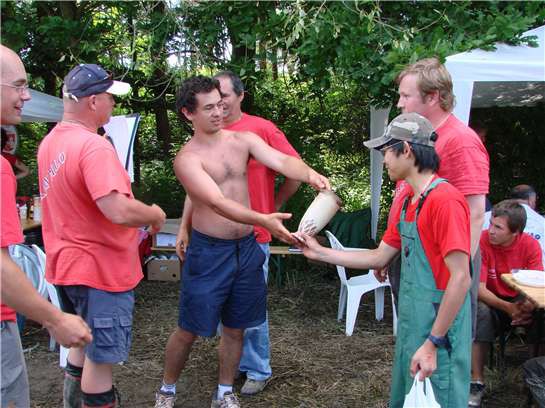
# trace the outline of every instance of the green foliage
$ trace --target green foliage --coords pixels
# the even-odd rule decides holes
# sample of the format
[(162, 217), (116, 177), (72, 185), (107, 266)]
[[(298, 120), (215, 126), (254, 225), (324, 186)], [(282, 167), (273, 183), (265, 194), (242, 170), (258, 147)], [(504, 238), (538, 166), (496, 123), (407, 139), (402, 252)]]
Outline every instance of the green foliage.
[[(307, 84), (284, 76), (276, 81), (269, 77), (264, 78), (254, 96), (254, 113), (272, 120), (286, 135), (290, 142), (308, 164), (318, 171), (330, 177), (332, 184), (343, 201), (345, 211), (352, 211), (369, 205), (369, 152), (363, 147), (362, 140), (367, 137), (364, 124), (366, 116), (360, 114), (369, 110), (367, 102), (360, 97), (359, 89), (345, 85), (339, 81), (334, 81), (334, 85), (327, 94), (312, 92)], [(288, 222), (289, 226), (295, 229), (301, 216), (315, 195), (315, 191), (304, 185), (288, 203), (285, 210), (294, 214), (292, 221)], [(337, 109), (328, 109), (334, 105)]]
[[(490, 49), (496, 41), (531, 44), (531, 40), (520, 40), (520, 33), (545, 22), (545, 9), (540, 2), (528, 2), (314, 1), (249, 1), (166, 2), (162, 1), (64, 1), (1, 1), (2, 43), (20, 51), (34, 88), (58, 95), (63, 76), (78, 62), (97, 62), (132, 84), (133, 92), (118, 111), (141, 113), (142, 119), (135, 148), (135, 163), (137, 167), (137, 195), (146, 201), (159, 203), (171, 217), (180, 215), (183, 192), (172, 171), (172, 160), (182, 144), (188, 140), (192, 132), (188, 124), (178, 120), (174, 107), (175, 91), (181, 80), (195, 73), (211, 74), (219, 69), (230, 68), (241, 76), (248, 91), (243, 108), (275, 122), (308, 163), (331, 178), (349, 211), (369, 204), (368, 168), (370, 156), (361, 143), (368, 138), (370, 105), (389, 105), (396, 99), (394, 77), (405, 64), (432, 55), (441, 57), (478, 47)], [(43, 125), (20, 126), (23, 141), (19, 153), (33, 169), (38, 142), (47, 131)], [(315, 194), (306, 186), (288, 203), (288, 210), (294, 212), (294, 224)], [(523, 164), (519, 173), (508, 175), (506, 169), (493, 169), (493, 183), (525, 172)], [(29, 177), (20, 184), (22, 192), (36, 189), (35, 178)], [(383, 206), (389, 202), (389, 185), (383, 188)], [(503, 192), (505, 187), (493, 184), (493, 194)], [(524, 155), (533, 153), (522, 149), (519, 157), (522, 164)], [(520, 136), (525, 134), (524, 122), (520, 120)], [(541, 143), (528, 136), (528, 143)], [(493, 145), (490, 156), (497, 154)]]
[(160, 206), (165, 212), (169, 218), (177, 218), (181, 216), (183, 208), (183, 202), (185, 194), (173, 171), (172, 162), (160, 160), (156, 160), (145, 163), (142, 173), (142, 182), (139, 186), (135, 186), (133, 190), (136, 197), (149, 204), (154, 203)]
[(333, 73), (366, 84), (366, 92), (375, 104), (389, 104), (393, 97), (392, 80), (404, 65), (425, 57), (436, 56), (443, 58), (450, 54), (480, 47), (490, 49), (495, 41), (521, 42), (518, 35), (533, 25), (543, 24), (545, 11), (540, 3), (516, 2), (503, 3), (499, 2), (378, 2), (359, 1), (347, 2), (308, 2), (300, 1), (281, 9), (285, 35), (278, 39), (300, 65), (299, 75), (314, 82), (319, 88), (328, 88)]
[(46, 124), (28, 123), (17, 127), (18, 138), (17, 155), (29, 169), (30, 171), (29, 175), (17, 181), (17, 195), (22, 196), (31, 196), (38, 193), (38, 175), (37, 158), (36, 154), (39, 143), (48, 131)]

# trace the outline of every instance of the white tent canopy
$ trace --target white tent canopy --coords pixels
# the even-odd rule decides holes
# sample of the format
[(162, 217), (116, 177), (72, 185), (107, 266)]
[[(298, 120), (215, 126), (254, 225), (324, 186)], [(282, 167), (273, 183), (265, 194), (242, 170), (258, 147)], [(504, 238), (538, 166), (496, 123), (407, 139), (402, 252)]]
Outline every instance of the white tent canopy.
[(520, 46), (512, 46), (501, 43), (496, 44), (496, 50), (491, 52), (478, 49), (454, 55), (448, 57), (445, 65), (452, 77), (456, 102), (454, 113), (464, 123), (468, 124), (471, 107), (510, 106), (529, 106), (545, 99), (545, 25), (524, 33), (524, 37), (537, 36), (538, 47)]
[[(120, 160), (133, 181), (134, 174), (133, 153), (134, 141), (140, 117), (137, 113), (132, 115), (112, 116), (109, 123), (105, 124), (104, 127), (111, 139)], [(26, 102), (23, 106), (22, 117), (22, 122), (61, 122), (63, 114), (63, 103), (62, 99), (31, 89), (30, 88), (31, 100)]]
[[(526, 32), (523, 36), (537, 36), (538, 47), (520, 46), (512, 46), (501, 43), (495, 44), (496, 50), (492, 51), (474, 50), (447, 57), (446, 66), (452, 77), (454, 94), (456, 98), (456, 105), (453, 113), (462, 121), (467, 124), (469, 120), (471, 107), (512, 106), (530, 106), (545, 100), (545, 25)], [(371, 181), (372, 236), (376, 239), (376, 234), (380, 209), (380, 194), (382, 182), (382, 158), (371, 152)], [(389, 110), (378, 110), (371, 108), (371, 138), (379, 137), (385, 129)]]
[(32, 99), (23, 105), (22, 116), (22, 122), (57, 122), (61, 121), (63, 113), (63, 104), (62, 99), (31, 89), (30, 92)]

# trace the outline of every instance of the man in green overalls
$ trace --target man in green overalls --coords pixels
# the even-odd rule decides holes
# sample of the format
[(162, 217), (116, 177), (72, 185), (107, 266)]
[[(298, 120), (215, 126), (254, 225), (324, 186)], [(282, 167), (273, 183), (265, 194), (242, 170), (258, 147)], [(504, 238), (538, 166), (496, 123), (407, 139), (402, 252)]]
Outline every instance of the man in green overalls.
[(430, 121), (415, 113), (407, 113), (397, 117), (390, 123), (383, 136), (365, 143), (366, 147), (380, 150), (384, 155), (384, 163), (392, 181), (406, 180), (413, 189), (395, 220), (387, 230), (378, 248), (370, 251), (338, 251), (320, 246), (314, 238), (296, 233), (306, 257), (355, 269), (383, 268), (400, 250), (402, 260), (397, 338), (392, 378), (390, 408), (402, 407), (405, 396), (409, 391), (416, 373), (420, 372), (420, 380), (430, 376), (436, 398), (442, 408), (458, 408), (467, 406), (470, 378), (471, 326), (469, 293), (470, 281), (470, 212), (462, 194), (444, 180), (435, 176), (440, 162), (434, 149), (435, 134)]

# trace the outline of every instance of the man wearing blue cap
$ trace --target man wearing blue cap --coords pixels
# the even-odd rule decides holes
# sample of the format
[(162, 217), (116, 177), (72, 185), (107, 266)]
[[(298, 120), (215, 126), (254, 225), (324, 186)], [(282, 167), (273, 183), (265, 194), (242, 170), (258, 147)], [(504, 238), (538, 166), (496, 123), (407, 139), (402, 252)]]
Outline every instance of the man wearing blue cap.
[(137, 227), (150, 225), (152, 233), (160, 229), (165, 219), (165, 213), (156, 205), (149, 206), (135, 199), (131, 190), (130, 179), (109, 142), (97, 134), (97, 129), (108, 122), (115, 104), (114, 95), (124, 95), (130, 91), (129, 84), (116, 81), (100, 66), (93, 64), (82, 64), (73, 68), (65, 78), (63, 89), (64, 117), (43, 140), (38, 151), (39, 178), (43, 212), (43, 235), (47, 254), (46, 279), (57, 286), (65, 309), (81, 316), (91, 328), (94, 340), (84, 348), (72, 348), (69, 353), (64, 386), (64, 407), (115, 407), (116, 399), (112, 381), (112, 365), (127, 360), (131, 342), (131, 331), (134, 302), (133, 290), (143, 276), (137, 250), (138, 238)]
[[(1, 393), (0, 398), (2, 406), (30, 407), (29, 388), (25, 362), (16, 321), (16, 311), (42, 324), (61, 345), (68, 347), (74, 346), (81, 347), (91, 340), (91, 333), (87, 325), (80, 317), (63, 313), (39, 294), (25, 274), (11, 258), (9, 252), (9, 246), (23, 242), (23, 236), (15, 199), (17, 184), (13, 170), (6, 158), (0, 157), (1, 170), (0, 193), (1, 198), (0, 211), (0, 255), (1, 299), (4, 304), (0, 304)], [(0, 125), (16, 125), (20, 123), (24, 103), (31, 98), (29, 91), (26, 72), (21, 60), (15, 52), (5, 46), (0, 45), (0, 118)]]

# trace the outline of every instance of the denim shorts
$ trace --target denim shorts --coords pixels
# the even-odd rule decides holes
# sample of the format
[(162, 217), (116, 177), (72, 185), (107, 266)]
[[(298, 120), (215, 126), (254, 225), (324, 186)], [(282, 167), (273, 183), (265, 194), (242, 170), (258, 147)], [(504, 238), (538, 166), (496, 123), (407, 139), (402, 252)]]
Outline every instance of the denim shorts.
[(243, 238), (231, 240), (214, 238), (193, 230), (182, 272), (179, 322), (179, 327), (199, 336), (213, 336), (220, 321), (228, 328), (243, 329), (259, 325), (265, 321), (267, 302), (267, 288), (263, 273), (262, 266), (265, 259), (265, 254), (256, 242), (253, 233)]
[(93, 341), (85, 347), (85, 353), (88, 358), (95, 363), (112, 364), (127, 361), (132, 339), (132, 325), (134, 305), (134, 290), (123, 292), (108, 292), (81, 285), (57, 287), (62, 307), (65, 312), (77, 314), (83, 318), (92, 330)]

